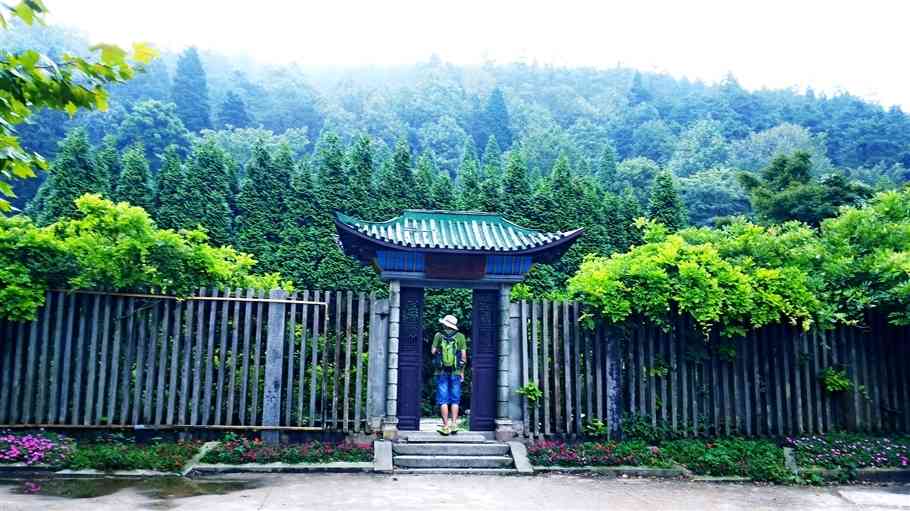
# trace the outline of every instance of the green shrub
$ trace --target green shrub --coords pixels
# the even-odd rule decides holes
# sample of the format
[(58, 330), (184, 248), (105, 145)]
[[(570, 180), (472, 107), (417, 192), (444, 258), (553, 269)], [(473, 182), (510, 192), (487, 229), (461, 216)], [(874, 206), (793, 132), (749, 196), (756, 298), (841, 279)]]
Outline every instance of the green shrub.
[(621, 465), (636, 466), (668, 467), (673, 464), (664, 455), (660, 449), (653, 447), (642, 441), (634, 440), (621, 442), (590, 442), (570, 444), (560, 441), (546, 441), (535, 444), (528, 448), (529, 458), (533, 465), (550, 466), (616, 466)]
[(372, 461), (373, 457), (372, 445), (367, 444), (311, 442), (294, 445), (268, 445), (259, 440), (252, 440), (229, 434), (224, 439), (220, 445), (206, 453), (201, 462), (206, 463), (235, 464), (254, 463), (270, 463), (279, 462), (295, 464), (300, 463), (322, 463), (343, 461), (348, 462), (363, 462)]
[(66, 468), (75, 469), (93, 469), (105, 471), (124, 470), (155, 470), (169, 472), (179, 471), (198, 451), (200, 444), (195, 442), (179, 442), (175, 443), (163, 442), (144, 445), (119, 442), (105, 442), (101, 443), (78, 444), (65, 462)]
[(802, 467), (816, 466), (831, 469), (843, 469), (850, 471), (860, 468), (878, 467), (901, 468), (910, 468), (910, 438), (902, 437), (898, 438), (870, 437), (857, 434), (836, 433), (825, 436), (812, 436), (787, 439), (787, 443), (794, 448), (797, 464)]
[(748, 477), (758, 481), (782, 482), (791, 480), (793, 476), (786, 468), (782, 448), (770, 440), (754, 440), (729, 438), (712, 440), (693, 439), (675, 440), (663, 443), (661, 447), (664, 455), (699, 475)]

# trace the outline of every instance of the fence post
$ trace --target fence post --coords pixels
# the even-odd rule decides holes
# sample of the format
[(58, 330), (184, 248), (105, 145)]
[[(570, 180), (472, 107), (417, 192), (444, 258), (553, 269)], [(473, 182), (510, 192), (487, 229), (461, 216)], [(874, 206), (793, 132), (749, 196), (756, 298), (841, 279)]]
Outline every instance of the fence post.
[(521, 357), (522, 349), (522, 337), (520, 333), (521, 324), (520, 321), (520, 303), (511, 303), (509, 309), (510, 313), (509, 318), (509, 329), (510, 333), (509, 340), (511, 347), (509, 379), (509, 413), (515, 433), (519, 435), (523, 434), (524, 416), (523, 417), (522, 398), (516, 391), (522, 386), (522, 361)]
[(622, 404), (621, 351), (621, 333), (617, 327), (605, 327), (604, 345), (606, 357), (605, 362), (606, 366), (605, 370), (607, 379), (605, 388), (606, 400), (606, 408), (605, 413), (609, 427), (609, 434), (611, 439), (621, 439)]
[(367, 424), (371, 431), (380, 431), (386, 408), (386, 394), (388, 358), (389, 299), (376, 300), (371, 308), (371, 315), (369, 327), (369, 348), (367, 388)]
[[(269, 311), (267, 329), (267, 340), (263, 405), (263, 427), (279, 427), (281, 401), (281, 387), (283, 371), (283, 356), (285, 340), (285, 315), (286, 303), (268, 303)], [(279, 431), (275, 429), (263, 429), (262, 436), (265, 443), (277, 444), (279, 440)], [(269, 297), (273, 300), (283, 300), (287, 298), (287, 293), (282, 290), (271, 290)]]
[(390, 288), (389, 309), (389, 327), (387, 357), (386, 401), (385, 414), (381, 424), (384, 439), (391, 440), (396, 438), (398, 433), (397, 399), (398, 387), (398, 355), (400, 328), (401, 288), (400, 281), (394, 280), (389, 283)]

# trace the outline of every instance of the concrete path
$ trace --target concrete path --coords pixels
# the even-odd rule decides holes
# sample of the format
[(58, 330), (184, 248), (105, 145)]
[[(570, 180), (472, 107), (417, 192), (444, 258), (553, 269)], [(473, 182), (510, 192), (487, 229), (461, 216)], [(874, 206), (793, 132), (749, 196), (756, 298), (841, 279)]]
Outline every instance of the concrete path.
[(559, 475), (525, 477), (417, 475), (401, 476), (373, 475), (314, 474), (306, 475), (235, 476), (220, 479), (219, 494), (172, 489), (149, 490), (148, 483), (129, 483), (103, 496), (88, 498), (61, 498), (39, 494), (29, 495), (14, 493), (22, 490), (22, 484), (0, 486), (0, 510), (93, 511), (136, 509), (166, 509), (203, 511), (266, 510), (406, 510), (455, 509), (472, 511), (514, 509), (528, 510), (623, 509), (653, 511), (669, 509), (719, 510), (877, 510), (910, 508), (910, 486), (860, 487), (787, 487), (602, 478)]

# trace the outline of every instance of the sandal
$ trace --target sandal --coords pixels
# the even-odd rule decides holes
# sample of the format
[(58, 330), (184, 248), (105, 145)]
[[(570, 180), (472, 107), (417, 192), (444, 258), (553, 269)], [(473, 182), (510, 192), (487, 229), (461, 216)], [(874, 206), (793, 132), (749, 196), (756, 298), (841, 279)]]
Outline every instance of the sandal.
[(444, 426), (437, 429), (437, 433), (438, 433), (444, 436), (448, 436), (450, 434), (450, 430), (448, 426)]

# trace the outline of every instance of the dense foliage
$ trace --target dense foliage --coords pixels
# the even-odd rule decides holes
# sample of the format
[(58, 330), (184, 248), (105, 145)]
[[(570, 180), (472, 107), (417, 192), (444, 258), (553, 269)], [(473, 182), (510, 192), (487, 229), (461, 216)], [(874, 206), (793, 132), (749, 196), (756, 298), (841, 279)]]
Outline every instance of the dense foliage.
[(664, 442), (660, 448), (662, 454), (687, 468), (695, 474), (717, 476), (736, 476), (747, 477), (757, 481), (784, 482), (794, 480), (794, 475), (786, 468), (783, 451), (775, 442), (769, 440), (730, 438), (713, 440), (695, 439), (683, 439)]
[(96, 195), (85, 195), (75, 201), (75, 217), (62, 219), (45, 227), (38, 227), (24, 216), (0, 217), (0, 317), (18, 320), (30, 320), (43, 303), (46, 288), (129, 290), (144, 291), (154, 290), (166, 293), (187, 294), (200, 287), (217, 286), (272, 288), (282, 284), (276, 275), (257, 276), (252, 274), (254, 259), (249, 255), (225, 246), (217, 247), (209, 245), (207, 236), (202, 231), (186, 230), (179, 231), (159, 229), (144, 210), (121, 203), (115, 204)]
[(882, 467), (907, 468), (910, 464), (910, 439), (905, 438), (869, 437), (855, 434), (838, 433), (821, 436), (787, 438), (787, 444), (794, 449), (797, 463), (802, 467), (821, 467), (829, 469), (841, 469), (854, 470), (860, 468)]
[(633, 316), (663, 324), (667, 316), (675, 312), (691, 315), (706, 332), (715, 327), (726, 336), (740, 335), (749, 329), (780, 322), (799, 323), (806, 329), (814, 322), (825, 324), (860, 321), (866, 309), (886, 310), (894, 324), (906, 324), (910, 319), (910, 187), (903, 190), (879, 193), (867, 206), (843, 208), (837, 217), (823, 221), (819, 230), (794, 222), (764, 227), (740, 219), (718, 229), (689, 228), (670, 235), (662, 224), (642, 223), (646, 243), (610, 257), (589, 257), (569, 283), (569, 290), (591, 304), (608, 321), (617, 323)]
[(227, 436), (219, 445), (205, 454), (200, 461), (204, 463), (236, 464), (253, 463), (273, 463), (277, 462), (294, 464), (301, 463), (358, 462), (371, 462), (373, 458), (373, 450), (371, 444), (339, 443), (333, 443), (314, 441), (296, 445), (267, 445), (258, 440), (252, 440), (231, 434)]
[(200, 448), (199, 442), (158, 442), (147, 444), (139, 444), (115, 439), (110, 441), (91, 443), (77, 443), (64, 462), (65, 467), (73, 470), (90, 469), (105, 471), (130, 470), (153, 470), (165, 472), (180, 472)]
[(663, 467), (670, 466), (671, 462), (662, 453), (660, 449), (652, 447), (640, 440), (632, 440), (621, 442), (608, 442), (604, 443), (590, 442), (571, 444), (560, 441), (542, 441), (528, 447), (528, 457), (533, 465), (546, 466), (646, 466)]

